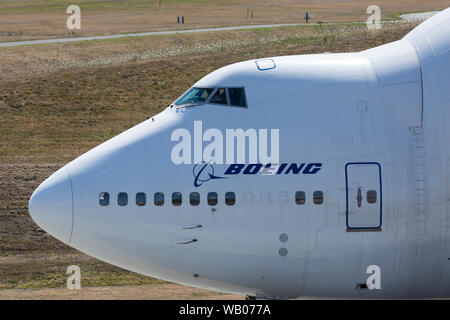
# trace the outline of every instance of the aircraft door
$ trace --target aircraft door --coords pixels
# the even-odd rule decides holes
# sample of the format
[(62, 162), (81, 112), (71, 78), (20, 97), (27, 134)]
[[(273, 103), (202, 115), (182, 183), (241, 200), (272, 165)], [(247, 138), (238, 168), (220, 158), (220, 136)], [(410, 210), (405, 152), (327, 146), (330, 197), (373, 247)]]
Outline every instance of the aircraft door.
[(381, 230), (382, 218), (382, 195), (381, 168), (380, 164), (375, 162), (362, 162), (358, 163), (347, 163), (345, 167), (346, 183), (346, 226), (348, 231)]

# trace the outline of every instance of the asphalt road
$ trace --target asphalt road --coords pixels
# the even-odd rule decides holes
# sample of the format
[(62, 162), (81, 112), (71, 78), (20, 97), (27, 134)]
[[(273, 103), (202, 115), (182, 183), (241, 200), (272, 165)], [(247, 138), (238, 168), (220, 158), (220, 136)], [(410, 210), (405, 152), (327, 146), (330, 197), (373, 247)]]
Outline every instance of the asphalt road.
[(188, 33), (212, 32), (219, 31), (227, 31), (251, 29), (262, 28), (272, 28), (288, 26), (310, 25), (305, 23), (292, 23), (290, 24), (281, 24), (259, 25), (234, 26), (226, 27), (207, 28), (195, 29), (174, 30), (166, 31), (160, 31), (136, 33), (123, 34), (111, 35), (95, 36), (77, 37), (73, 37), (53, 39), (35, 40), (24, 41), (6, 42), (0, 43), (0, 47), (10, 47), (27, 45), (46, 44), (59, 43), (83, 41), (114, 39), (130, 37), (141, 37), (157, 35), (183, 34)]

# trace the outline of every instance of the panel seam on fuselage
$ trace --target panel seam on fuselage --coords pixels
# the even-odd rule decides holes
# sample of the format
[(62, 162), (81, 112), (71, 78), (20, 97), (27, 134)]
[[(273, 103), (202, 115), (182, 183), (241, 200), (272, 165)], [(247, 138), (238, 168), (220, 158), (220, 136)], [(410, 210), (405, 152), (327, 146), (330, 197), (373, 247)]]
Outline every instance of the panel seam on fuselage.
[(69, 245), (71, 241), (73, 233), (74, 221), (74, 196), (73, 189), (72, 180), (70, 172), (68, 172), (69, 179), (70, 183), (71, 193), (72, 211), (72, 218), (71, 229), (69, 239), (67, 244)]

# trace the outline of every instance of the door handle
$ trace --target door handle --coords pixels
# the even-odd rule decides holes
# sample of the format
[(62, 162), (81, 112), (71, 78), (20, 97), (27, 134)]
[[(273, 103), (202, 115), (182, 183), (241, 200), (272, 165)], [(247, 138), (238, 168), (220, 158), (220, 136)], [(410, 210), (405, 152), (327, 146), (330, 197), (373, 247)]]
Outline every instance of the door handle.
[(362, 202), (362, 193), (361, 188), (358, 188), (357, 195), (357, 199), (358, 207), (361, 208)]

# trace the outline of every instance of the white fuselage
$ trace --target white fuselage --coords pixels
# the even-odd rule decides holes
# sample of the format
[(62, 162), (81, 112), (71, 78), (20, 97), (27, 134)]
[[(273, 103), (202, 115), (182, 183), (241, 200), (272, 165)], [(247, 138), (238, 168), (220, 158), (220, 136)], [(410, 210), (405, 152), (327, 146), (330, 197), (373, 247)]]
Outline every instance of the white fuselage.
[[(194, 87), (217, 88), (245, 87), (247, 108), (208, 103), (192, 106), (170, 106), (161, 113), (104, 143), (66, 165), (43, 183), (30, 199), (30, 211), (35, 221), (52, 235), (79, 250), (109, 263), (146, 275), (193, 286), (260, 297), (294, 298), (305, 297), (356, 297), (371, 298), (450, 297), (450, 77), (450, 12), (449, 8), (423, 24), (400, 41), (358, 53), (289, 56), (237, 63), (217, 70), (199, 81)], [(279, 165), (304, 164), (299, 173), (261, 174), (226, 174), (230, 164), (211, 163), (215, 176), (226, 177), (194, 184), (196, 162), (176, 164), (171, 159), (173, 131), (181, 127), (190, 131), (194, 140), (194, 121), (201, 121), (203, 132), (214, 127), (225, 134), (227, 129), (279, 129)], [(367, 268), (373, 265), (379, 266), (381, 273), (381, 289), (368, 290), (361, 288), (369, 276)], [(209, 205), (206, 198), (209, 191), (218, 193), (217, 205)], [(109, 205), (99, 206), (99, 194), (106, 192), (110, 195)], [(137, 193), (146, 193), (146, 205), (138, 206), (134, 200)], [(119, 206), (117, 197), (120, 192), (128, 193), (128, 205)], [(174, 206), (171, 197), (174, 192), (182, 193), (182, 205)], [(190, 192), (199, 192), (200, 205), (190, 205)], [(227, 205), (224, 198), (227, 192), (235, 192), (235, 205)], [(164, 193), (164, 205), (154, 205), (154, 193)], [(295, 193), (304, 192), (305, 202), (297, 205)], [(315, 203), (313, 195), (317, 191), (322, 192), (322, 203)], [(309, 163), (311, 171), (303, 171)]]

